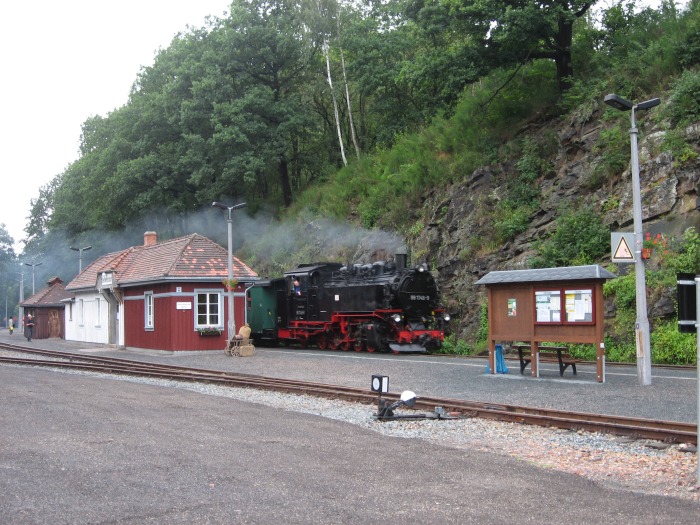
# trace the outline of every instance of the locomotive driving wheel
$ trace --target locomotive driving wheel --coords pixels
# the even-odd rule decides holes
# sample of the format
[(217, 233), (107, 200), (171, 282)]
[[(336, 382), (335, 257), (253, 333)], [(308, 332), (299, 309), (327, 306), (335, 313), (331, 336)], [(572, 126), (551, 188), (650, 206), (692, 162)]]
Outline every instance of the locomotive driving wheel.
[(347, 349), (341, 346), (343, 345), (342, 336), (338, 334), (334, 334), (330, 342), (330, 349), (333, 350), (345, 350)]
[(324, 350), (328, 349), (328, 339), (326, 335), (325, 334), (321, 334), (317, 336), (317, 338), (316, 343), (319, 349)]

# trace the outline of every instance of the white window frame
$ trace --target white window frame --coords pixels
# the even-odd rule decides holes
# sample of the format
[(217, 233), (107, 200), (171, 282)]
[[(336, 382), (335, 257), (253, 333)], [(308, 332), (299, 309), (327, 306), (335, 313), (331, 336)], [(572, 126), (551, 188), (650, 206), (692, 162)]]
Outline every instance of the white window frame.
[(95, 327), (100, 329), (101, 325), (101, 300), (98, 296), (96, 299), (95, 297), (96, 311), (96, 322)]
[[(195, 329), (214, 327), (213, 328), (223, 329), (223, 300), (221, 290), (203, 289), (205, 290), (195, 290), (195, 298), (194, 319)], [(203, 295), (206, 301), (201, 304), (200, 299)], [(214, 301), (212, 296), (216, 296), (216, 300)], [(204, 315), (204, 320), (199, 317)]]
[(81, 299), (79, 299), (78, 320), (79, 327), (84, 325), (84, 301), (81, 297)]
[(149, 291), (144, 293), (144, 326), (145, 330), (154, 330), (154, 299), (153, 292)]

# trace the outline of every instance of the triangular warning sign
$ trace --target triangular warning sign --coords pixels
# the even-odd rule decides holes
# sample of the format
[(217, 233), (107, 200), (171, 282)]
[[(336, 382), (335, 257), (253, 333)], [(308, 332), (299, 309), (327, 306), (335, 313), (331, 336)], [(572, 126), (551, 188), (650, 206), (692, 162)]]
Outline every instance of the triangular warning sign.
[(631, 251), (624, 237), (621, 237), (618, 245), (614, 253), (613, 257), (614, 259), (629, 260), (634, 260), (634, 256)]

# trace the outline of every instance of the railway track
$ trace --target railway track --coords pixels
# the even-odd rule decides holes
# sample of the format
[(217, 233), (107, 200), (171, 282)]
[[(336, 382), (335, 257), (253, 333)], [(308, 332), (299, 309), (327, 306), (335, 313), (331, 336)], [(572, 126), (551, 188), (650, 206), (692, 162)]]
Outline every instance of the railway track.
[[(297, 394), (302, 394), (368, 404), (377, 403), (377, 394), (364, 389), (214, 370), (198, 369), (137, 361), (30, 348), (7, 344), (0, 344), (0, 350), (25, 354), (34, 357), (0, 356), (0, 364), (8, 364), (47, 367), (142, 377), (147, 377), (192, 382), (205, 382), (225, 386), (251, 388)], [(420, 396), (415, 403), (414, 411), (433, 411), (438, 406), (454, 417), (473, 417), (547, 427), (598, 432), (640, 439), (650, 439), (673, 443), (697, 443), (697, 425), (689, 423), (575, 412), (496, 403), (487, 403), (445, 398)], [(384, 394), (383, 399), (393, 401), (398, 399), (398, 395)]]

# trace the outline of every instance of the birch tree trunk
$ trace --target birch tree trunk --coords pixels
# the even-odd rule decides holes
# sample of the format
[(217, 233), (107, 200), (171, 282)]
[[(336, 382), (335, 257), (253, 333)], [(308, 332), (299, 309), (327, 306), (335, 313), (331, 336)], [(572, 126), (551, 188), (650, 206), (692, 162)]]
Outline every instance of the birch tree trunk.
[(326, 59), (327, 69), (327, 79), (330, 89), (332, 97), (336, 124), (341, 155), (344, 165), (347, 166), (347, 161), (344, 149), (344, 147), (339, 119), (339, 114), (337, 100), (333, 88), (329, 56), (329, 50), (328, 41), (324, 39), (323, 50)]
[[(339, 44), (342, 71), (345, 90), (345, 95), (348, 111), (350, 131), (353, 144), (355, 148), (357, 158), (360, 159), (360, 149), (358, 144), (354, 126), (353, 115), (351, 107), (351, 103), (344, 59), (344, 53), (343, 55), (342, 45)], [(337, 30), (338, 38), (340, 41), (340, 28), (339, 17), (337, 20)]]

